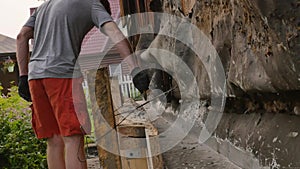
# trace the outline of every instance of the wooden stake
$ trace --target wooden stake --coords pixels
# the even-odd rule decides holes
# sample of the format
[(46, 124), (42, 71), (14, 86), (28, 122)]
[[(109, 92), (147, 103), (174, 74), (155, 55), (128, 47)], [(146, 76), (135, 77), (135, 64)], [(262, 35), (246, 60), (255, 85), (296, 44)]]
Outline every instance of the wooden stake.
[[(108, 131), (112, 129), (110, 128), (115, 128), (115, 119), (113, 109), (112, 99), (110, 85), (108, 68), (101, 68), (96, 71), (89, 71), (87, 75), (92, 105), (93, 115), (95, 129), (95, 133), (97, 141), (97, 146), (100, 163), (103, 169), (121, 169), (121, 161), (120, 156), (114, 154), (103, 149), (100, 145), (107, 147), (113, 152), (118, 152), (119, 149), (117, 135), (112, 132), (108, 134), (104, 137), (101, 137)], [(105, 118), (101, 120), (101, 115)]]

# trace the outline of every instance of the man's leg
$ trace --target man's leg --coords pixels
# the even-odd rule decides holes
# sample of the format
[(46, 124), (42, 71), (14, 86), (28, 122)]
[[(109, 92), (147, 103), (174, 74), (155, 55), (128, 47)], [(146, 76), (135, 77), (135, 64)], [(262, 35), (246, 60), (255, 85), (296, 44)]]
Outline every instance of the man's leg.
[(72, 135), (74, 136), (64, 137), (63, 138), (65, 145), (65, 153), (66, 169), (87, 169), (87, 164), (85, 155), (84, 150), (84, 136), (82, 135)]
[(65, 169), (65, 165), (64, 150), (64, 143), (62, 137), (58, 135), (54, 135), (53, 137), (47, 139), (47, 156), (48, 168), (51, 169)]
[(32, 126), (36, 134), (39, 139), (47, 138), (47, 160), (49, 169), (65, 169), (64, 152), (64, 143), (62, 138), (60, 135), (59, 127), (56, 119), (48, 96), (45, 90), (45, 87), (43, 83), (44, 79), (40, 79), (36, 80), (29, 80), (29, 84), (33, 106), (31, 106), (32, 110)]
[(87, 165), (85, 160), (84, 149), (84, 141), (83, 134), (86, 132), (82, 130), (81, 126), (85, 126), (90, 123), (85, 102), (85, 97), (82, 88), (82, 79), (67, 79), (51, 78), (49, 79), (45, 79), (44, 83), (47, 94), (50, 99), (51, 106), (53, 110), (56, 121), (59, 128), (59, 132), (62, 137), (64, 143), (65, 153), (65, 163), (66, 169), (86, 169)]

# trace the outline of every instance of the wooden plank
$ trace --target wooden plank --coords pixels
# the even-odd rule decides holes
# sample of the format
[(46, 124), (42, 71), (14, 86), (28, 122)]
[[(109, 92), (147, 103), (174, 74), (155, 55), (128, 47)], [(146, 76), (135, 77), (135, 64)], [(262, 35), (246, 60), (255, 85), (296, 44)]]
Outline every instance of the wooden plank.
[[(162, 169), (164, 168), (162, 154), (158, 154), (156, 153), (160, 152), (160, 146), (159, 141), (158, 139), (154, 139), (157, 134), (153, 128), (149, 128), (145, 130), (146, 132), (148, 156), (149, 156), (148, 161), (150, 161), (152, 168), (150, 169)], [(154, 153), (158, 155), (156, 155), (152, 154)]]
[[(101, 69), (90, 71), (87, 73), (89, 89), (92, 105), (94, 125), (95, 127), (95, 133), (97, 141), (97, 146), (100, 163), (103, 169), (121, 169), (121, 161), (120, 156), (114, 154), (103, 149), (100, 145), (103, 145), (110, 148), (112, 152), (118, 152), (119, 149), (117, 135), (115, 134), (110, 134), (104, 137), (102, 137), (106, 132), (115, 127), (115, 119), (113, 109), (111, 91), (110, 87), (109, 74), (108, 68), (99, 68)], [(106, 124), (101, 118), (101, 114), (106, 122)], [(109, 126), (106, 125), (108, 122)]]
[(112, 98), (113, 102), (113, 106), (114, 110), (116, 110), (122, 106), (123, 102), (123, 101), (120, 89), (119, 81), (117, 76), (115, 76), (110, 78), (111, 90)]
[(127, 15), (126, 17), (127, 13), (126, 15), (124, 5), (124, 0), (120, 0), (119, 2), (120, 8), (120, 14), (122, 25), (122, 27), (125, 27), (127, 24), (127, 19), (126, 21)]
[[(123, 0), (119, 0), (120, 10), (120, 17), (124, 17), (125, 15), (124, 6), (123, 2), (125, 2)], [(124, 23), (123, 22), (123, 24), (124, 24)]]
[[(125, 169), (148, 169), (147, 156), (146, 158), (147, 150), (145, 135), (145, 127), (143, 126), (123, 126), (123, 125), (118, 127), (120, 144), (120, 152), (122, 156), (121, 158), (122, 162), (122, 168)], [(140, 138), (138, 139), (133, 139), (135, 138)]]
[[(162, 154), (155, 155), (152, 154), (152, 150), (156, 154), (160, 151), (160, 147), (158, 139), (153, 139), (154, 136), (157, 136), (157, 131), (153, 127), (149, 128), (150, 125), (146, 125), (142, 123), (130, 123), (128, 120), (127, 123), (122, 125), (123, 126), (118, 127), (118, 131), (121, 135), (119, 133), (119, 141), (120, 153), (126, 154), (128, 155), (131, 151), (127, 149), (133, 149), (133, 154), (137, 153), (141, 154), (143, 158), (125, 157), (121, 157), (122, 167), (124, 169), (160, 169), (164, 169)], [(137, 137), (145, 138), (145, 140), (134, 141), (131, 139)], [(150, 142), (150, 138), (152, 138), (151, 141)], [(147, 127), (148, 129), (144, 128)]]
[[(161, 154), (158, 154), (159, 151), (160, 153), (160, 146), (158, 138), (154, 136), (157, 136), (158, 134), (158, 130), (149, 122), (145, 122), (145, 121), (138, 123), (140, 122), (129, 120), (131, 119), (126, 119), (122, 124), (123, 127), (130, 126), (144, 127), (145, 129), (146, 146), (145, 149), (147, 149), (146, 152), (148, 157), (147, 160), (148, 169), (163, 169), (163, 159)], [(138, 106), (138, 104), (132, 100), (131, 101), (134, 106)], [(122, 158), (122, 164), (125, 159)], [(123, 138), (119, 138), (120, 141)], [(141, 134), (139, 135), (143, 135), (145, 134)], [(129, 133), (126, 134), (129, 135)]]
[(192, 10), (196, 2), (195, 0), (181, 0), (181, 2), (182, 10), (185, 16), (187, 16), (191, 11), (192, 13)]

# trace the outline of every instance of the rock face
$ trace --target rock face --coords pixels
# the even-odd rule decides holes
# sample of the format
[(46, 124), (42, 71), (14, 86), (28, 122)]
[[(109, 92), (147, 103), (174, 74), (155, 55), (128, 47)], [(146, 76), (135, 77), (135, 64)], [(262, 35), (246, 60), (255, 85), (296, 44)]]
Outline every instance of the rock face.
[[(282, 167), (300, 167), (299, 158), (291, 158), (292, 156), (299, 157), (299, 153), (292, 147), (299, 148), (300, 143), (298, 134), (300, 130), (300, 126), (293, 124), (299, 121), (300, 91), (300, 58), (299, 54), (300, 48), (300, 2), (295, 0), (191, 0), (152, 0), (152, 11), (161, 11), (187, 19), (206, 35), (216, 50), (223, 66), (227, 84), (227, 103), (225, 109), (225, 114), (215, 134), (223, 139), (231, 140), (237, 146), (250, 151), (258, 158), (262, 165), (266, 166), (271, 164)], [(166, 36), (157, 36), (150, 45), (153, 48), (162, 48), (179, 55), (192, 70), (196, 77), (199, 93), (202, 98), (211, 98), (211, 82), (208, 75), (212, 69), (207, 69), (202, 61), (198, 59), (195, 53), (182, 43)], [(160, 22), (161, 30), (173, 30), (185, 24), (173, 25), (168, 22)], [(201, 43), (201, 39), (197, 39), (191, 30), (191, 35), (187, 32), (177, 32), (191, 37), (191, 43)], [(161, 61), (163, 65), (168, 65), (176, 69), (179, 64), (166, 59)], [(161, 53), (150, 50), (144, 60), (148, 61), (150, 57)], [(253, 123), (245, 123), (247, 119), (245, 114), (251, 114), (249, 121), (256, 119)], [(227, 134), (231, 130), (238, 130), (238, 134)], [(209, 61), (209, 56), (201, 56)], [(164, 8), (158, 9), (160, 3)], [(276, 124), (288, 122), (284, 125)], [(176, 98), (180, 95), (175, 93)], [(257, 134), (258, 130), (262, 135)], [(246, 139), (250, 140), (249, 145)]]

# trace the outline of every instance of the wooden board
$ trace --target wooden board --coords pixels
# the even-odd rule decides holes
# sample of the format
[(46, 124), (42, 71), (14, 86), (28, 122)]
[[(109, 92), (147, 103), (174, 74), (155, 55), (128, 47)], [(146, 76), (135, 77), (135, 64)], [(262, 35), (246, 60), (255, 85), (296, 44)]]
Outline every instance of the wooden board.
[[(146, 156), (147, 151), (147, 147), (145, 139), (145, 127), (143, 126), (124, 126), (124, 125), (118, 127), (120, 145), (119, 143), (120, 151), (122, 155), (121, 159), (122, 163), (122, 168), (125, 169), (148, 169), (147, 157)], [(137, 138), (139, 139), (134, 139)]]
[[(118, 152), (119, 149), (118, 144), (118, 139), (116, 134), (110, 134), (104, 137), (103, 136), (106, 132), (115, 127), (115, 119), (113, 109), (109, 77), (109, 73), (108, 68), (102, 68), (93, 71), (89, 71), (87, 75), (88, 79), (89, 89), (92, 105), (94, 125), (95, 127), (95, 133), (97, 141), (97, 146), (100, 163), (103, 169), (121, 169), (121, 160), (119, 156), (107, 151), (100, 146), (101, 145), (108, 147), (114, 152)], [(105, 121), (101, 120), (101, 115), (103, 116)], [(106, 125), (108, 122), (109, 126)]]

